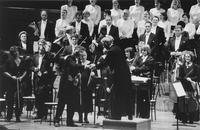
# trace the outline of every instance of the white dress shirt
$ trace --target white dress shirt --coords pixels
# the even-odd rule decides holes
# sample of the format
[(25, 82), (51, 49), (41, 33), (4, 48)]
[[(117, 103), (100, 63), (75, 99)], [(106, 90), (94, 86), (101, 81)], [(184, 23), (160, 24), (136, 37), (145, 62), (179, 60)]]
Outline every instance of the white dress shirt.
[(94, 6), (90, 5), (86, 5), (86, 6), (83, 12), (85, 11), (89, 11), (90, 13), (90, 19), (95, 23), (93, 24), (98, 25), (99, 22), (101, 18), (101, 7), (97, 5)]
[(118, 10), (114, 9), (109, 10), (111, 11), (112, 23), (113, 25), (117, 26), (117, 21), (121, 18), (122, 18), (123, 11), (120, 9), (116, 9)]
[(175, 40), (175, 50), (176, 52), (179, 48), (182, 36), (178, 36), (180, 37), (176, 37)]
[(80, 34), (81, 24), (81, 22), (77, 23), (79, 22), (75, 22), (76, 26), (75, 24), (76, 33), (79, 34)]
[(40, 36), (41, 39), (45, 39), (45, 33), (44, 35), (47, 23), (47, 20), (44, 20), (46, 21), (41, 20), (41, 25), (40, 29), (41, 27)]
[(196, 23), (200, 21), (200, 7), (197, 3), (196, 5), (191, 6), (189, 14), (190, 14), (190, 18), (193, 23)]
[(107, 33), (106, 33), (108, 36), (111, 28), (111, 25), (109, 26), (107, 26)]
[(124, 20), (123, 18), (119, 19), (117, 22), (117, 26), (119, 30), (119, 36), (122, 36), (126, 38), (132, 38), (132, 36), (134, 29), (134, 21), (131, 19)]
[(135, 20), (136, 24), (141, 20), (142, 20), (144, 11), (144, 7), (142, 6), (138, 6), (134, 5), (129, 7), (130, 17)]
[(68, 10), (67, 11), (67, 18), (65, 19), (67, 19), (69, 23), (73, 22), (75, 15), (78, 10), (77, 6), (73, 6), (63, 5), (61, 6), (61, 10), (64, 9)]
[(150, 34), (151, 33), (145, 33), (145, 45), (149, 44), (148, 43), (149, 38)]
[(144, 63), (146, 60), (148, 56), (142, 56), (142, 62)]
[(23, 50), (27, 50), (27, 44), (22, 42), (21, 42)]

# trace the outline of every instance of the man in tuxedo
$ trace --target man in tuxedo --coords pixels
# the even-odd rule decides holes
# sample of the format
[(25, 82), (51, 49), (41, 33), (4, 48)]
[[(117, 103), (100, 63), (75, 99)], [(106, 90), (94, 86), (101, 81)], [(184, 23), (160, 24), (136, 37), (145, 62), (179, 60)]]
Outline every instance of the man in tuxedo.
[(91, 41), (89, 31), (88, 25), (84, 23), (80, 20), (82, 20), (82, 12), (78, 11), (75, 16), (75, 22), (72, 22), (71, 24), (75, 29), (77, 35), (78, 33), (79, 37), (79, 42), (80, 40), (79, 44), (81, 44), (82, 41), (82, 46), (83, 46), (87, 49), (88, 49), (90, 42), (88, 41)]
[(103, 26), (100, 30), (99, 36), (98, 37), (99, 41), (104, 37), (107, 35), (109, 35), (113, 37), (114, 39), (114, 43), (116, 43), (117, 44), (119, 40), (119, 32), (118, 27), (117, 27), (113, 25), (112, 24), (112, 17), (110, 15), (106, 15), (105, 19), (106, 21), (106, 26)]
[(40, 14), (41, 15), (41, 19), (38, 23), (37, 21), (37, 25), (39, 30), (39, 38), (42, 39), (46, 40), (47, 41), (53, 42), (53, 41), (55, 37), (54, 29), (55, 27), (53, 26), (55, 26), (52, 21), (48, 20), (48, 15), (46, 10), (42, 10)]
[(37, 116), (36, 118), (40, 119), (46, 116), (47, 114), (47, 109), (45, 105), (44, 104), (45, 102), (49, 102), (52, 101), (52, 91), (53, 87), (54, 75), (52, 69), (53, 65), (52, 61), (53, 57), (50, 53), (46, 52), (45, 53), (45, 49), (43, 45), (39, 45), (39, 52), (32, 57), (31, 69), (34, 74), (34, 83), (35, 89), (34, 87), (36, 99), (36, 107), (38, 111), (37, 112)]
[(175, 32), (175, 36), (170, 38), (168, 42), (168, 48), (171, 53), (172, 54), (177, 51), (181, 52), (182, 51), (187, 50), (187, 48), (188, 44), (187, 46), (188, 39), (186, 36), (185, 38), (183, 34), (182, 36), (183, 28), (180, 26), (176, 26), (174, 32)]

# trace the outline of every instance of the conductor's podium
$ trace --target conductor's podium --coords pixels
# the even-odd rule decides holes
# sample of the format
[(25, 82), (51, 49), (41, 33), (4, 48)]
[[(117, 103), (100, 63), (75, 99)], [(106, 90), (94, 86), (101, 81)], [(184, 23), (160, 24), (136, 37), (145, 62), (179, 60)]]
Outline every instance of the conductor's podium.
[(151, 120), (149, 119), (134, 118), (133, 120), (111, 120), (109, 119), (103, 120), (103, 128), (105, 129), (109, 129), (124, 130), (150, 130), (151, 128)]

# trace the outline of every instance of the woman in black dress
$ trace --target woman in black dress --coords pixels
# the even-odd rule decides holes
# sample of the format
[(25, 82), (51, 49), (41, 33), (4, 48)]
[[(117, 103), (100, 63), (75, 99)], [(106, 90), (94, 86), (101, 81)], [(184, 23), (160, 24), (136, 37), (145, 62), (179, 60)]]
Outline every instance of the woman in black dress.
[(12, 119), (14, 102), (15, 102), (15, 110), (16, 122), (20, 122), (20, 118), (22, 107), (22, 99), (21, 88), (23, 85), (23, 78), (25, 77), (27, 68), (27, 64), (25, 59), (20, 58), (19, 53), (18, 47), (14, 46), (13, 45), (10, 49), (10, 55), (6, 63), (4, 74), (6, 78), (6, 92), (7, 92), (6, 96), (7, 108), (8, 106), (7, 115), (7, 121), (9, 121)]

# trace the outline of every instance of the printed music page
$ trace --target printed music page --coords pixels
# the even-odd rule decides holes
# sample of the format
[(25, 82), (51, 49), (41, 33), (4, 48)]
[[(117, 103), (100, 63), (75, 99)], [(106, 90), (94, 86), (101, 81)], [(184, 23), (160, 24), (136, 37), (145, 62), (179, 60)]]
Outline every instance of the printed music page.
[(174, 88), (178, 97), (185, 96), (186, 96), (186, 93), (181, 83), (182, 82), (176, 82), (174, 83), (173, 84)]

